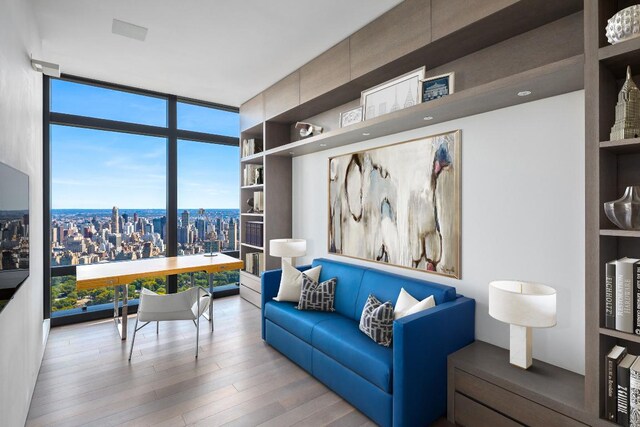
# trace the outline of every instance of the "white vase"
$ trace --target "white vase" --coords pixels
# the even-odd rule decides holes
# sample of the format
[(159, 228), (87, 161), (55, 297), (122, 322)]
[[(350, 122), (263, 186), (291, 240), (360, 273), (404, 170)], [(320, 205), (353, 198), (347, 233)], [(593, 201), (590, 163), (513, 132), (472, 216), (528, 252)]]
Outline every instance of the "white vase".
[(633, 38), (640, 36), (640, 5), (633, 5), (618, 12), (609, 19), (606, 29), (606, 35), (609, 43), (614, 44)]

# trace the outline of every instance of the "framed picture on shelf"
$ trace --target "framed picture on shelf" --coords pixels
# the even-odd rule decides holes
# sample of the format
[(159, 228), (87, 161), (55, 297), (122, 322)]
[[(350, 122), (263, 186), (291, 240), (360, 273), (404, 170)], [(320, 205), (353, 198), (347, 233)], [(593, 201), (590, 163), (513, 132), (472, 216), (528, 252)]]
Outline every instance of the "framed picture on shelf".
[(421, 81), (421, 102), (426, 102), (446, 96), (450, 94), (454, 93), (455, 72), (445, 74), (428, 78)]
[(341, 128), (357, 123), (361, 122), (363, 119), (363, 106), (362, 105), (344, 112), (340, 112), (340, 126)]
[(425, 66), (374, 87), (361, 92), (361, 105), (363, 106), (364, 120), (369, 120), (382, 115), (413, 106), (420, 103), (421, 91), (420, 81), (424, 80), (425, 72)]

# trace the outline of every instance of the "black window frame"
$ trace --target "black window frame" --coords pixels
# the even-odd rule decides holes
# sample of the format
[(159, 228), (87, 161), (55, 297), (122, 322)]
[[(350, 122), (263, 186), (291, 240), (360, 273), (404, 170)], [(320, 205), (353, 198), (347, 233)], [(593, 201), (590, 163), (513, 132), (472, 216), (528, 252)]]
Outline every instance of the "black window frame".
[[(76, 276), (76, 266), (51, 266), (51, 150), (50, 125), (60, 125), (98, 130), (118, 132), (166, 138), (167, 143), (167, 166), (166, 199), (167, 219), (166, 256), (177, 256), (178, 252), (177, 232), (178, 216), (177, 195), (178, 183), (178, 161), (177, 156), (178, 140), (183, 140), (239, 147), (240, 138), (216, 134), (179, 129), (177, 125), (177, 102), (187, 103), (204, 107), (239, 113), (239, 109), (235, 107), (161, 93), (143, 89), (75, 76), (64, 74), (59, 78), (43, 76), (43, 190), (44, 270), (44, 318), (50, 320), (52, 326), (81, 322), (109, 317), (113, 315), (113, 309), (90, 311), (77, 314), (55, 317), (51, 317), (51, 277)], [(162, 127), (56, 112), (51, 112), (51, 79), (62, 80), (167, 100), (167, 127)], [(223, 287), (214, 290), (214, 298), (239, 294), (239, 287)], [(177, 275), (167, 276), (167, 293), (177, 293)], [(133, 302), (129, 306), (129, 312), (137, 312), (137, 303)], [(238, 250), (225, 252), (232, 256), (239, 256)]]

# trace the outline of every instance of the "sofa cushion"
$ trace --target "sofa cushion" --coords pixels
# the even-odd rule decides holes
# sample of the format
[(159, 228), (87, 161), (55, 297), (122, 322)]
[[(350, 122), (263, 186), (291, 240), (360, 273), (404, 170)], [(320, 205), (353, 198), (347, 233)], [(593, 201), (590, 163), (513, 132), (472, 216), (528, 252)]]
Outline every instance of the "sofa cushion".
[(343, 316), (333, 313), (330, 318), (316, 324), (312, 334), (312, 345), (347, 368), (356, 373), (387, 393), (391, 393), (392, 389), (393, 355), (392, 348), (382, 346), (377, 344), (359, 330), (358, 322)]
[(330, 312), (334, 312), (335, 291), (337, 282), (336, 277), (323, 282), (319, 283), (303, 274), (303, 280), (299, 302), (296, 308), (300, 310), (310, 310)]
[(311, 344), (311, 337), (314, 326), (320, 322), (333, 318), (335, 314), (330, 312), (310, 311), (302, 311), (295, 308), (296, 303), (270, 301), (265, 304), (265, 317), (274, 323), (307, 343)]
[[(369, 294), (373, 294), (381, 301), (391, 301), (395, 306), (402, 287), (415, 298), (422, 300), (433, 294), (437, 305), (456, 299), (456, 291), (454, 287), (434, 283), (373, 269), (368, 269), (364, 274), (357, 299), (355, 316), (359, 319), (366, 302)], [(341, 276), (337, 276), (339, 281)]]
[(356, 317), (356, 302), (358, 295), (362, 278), (366, 268), (359, 266), (321, 258), (313, 261), (313, 268), (322, 264), (322, 270), (320, 276), (320, 281), (325, 281), (335, 277), (339, 281), (336, 288), (335, 303), (334, 307), (336, 312), (351, 319), (356, 320), (360, 320), (360, 311)]

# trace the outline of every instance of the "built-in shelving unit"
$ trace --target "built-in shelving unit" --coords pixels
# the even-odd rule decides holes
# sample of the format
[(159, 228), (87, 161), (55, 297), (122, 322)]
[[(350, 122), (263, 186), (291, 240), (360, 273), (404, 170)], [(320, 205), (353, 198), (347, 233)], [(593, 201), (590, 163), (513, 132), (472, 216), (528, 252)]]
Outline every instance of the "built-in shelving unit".
[[(292, 158), (346, 146), (365, 140), (428, 126), (566, 93), (584, 88), (584, 65), (582, 0), (551, 1), (547, 0), (492, 1), (478, 0), (406, 0), (358, 31), (244, 103), (240, 108), (241, 138), (262, 138), (264, 153), (241, 158), (241, 165), (260, 164), (264, 167), (265, 206), (263, 215), (264, 239), (262, 248), (241, 245), (242, 256), (253, 251), (265, 251), (266, 269), (279, 268), (281, 259), (268, 256), (269, 239), (301, 236), (292, 236)], [(456, 72), (456, 92), (444, 98), (417, 105), (344, 128), (339, 128), (339, 113), (358, 105), (361, 91), (423, 66), (429, 77), (448, 72)], [(324, 133), (303, 140), (294, 128), (296, 121), (308, 121), (324, 127)], [(242, 272), (241, 283), (259, 292), (258, 279)], [(245, 201), (254, 189), (241, 188), (242, 212), (248, 212)], [(257, 218), (247, 213), (241, 216), (242, 223)], [(531, 91), (530, 96), (517, 96), (521, 91)]]
[[(295, 157), (355, 143), (363, 140), (364, 133), (368, 139), (397, 133), (511, 106), (581, 89), (583, 84), (584, 55), (578, 55), (458, 92), (442, 98), (384, 115), (343, 128), (339, 128), (319, 135), (266, 150), (267, 157), (273, 155)], [(518, 96), (519, 92), (525, 90), (532, 92), (529, 96)]]
[(609, 134), (615, 119), (615, 108), (618, 93), (624, 81), (627, 65), (631, 65), (635, 81), (639, 82), (640, 64), (640, 39), (634, 39), (611, 45), (606, 41), (605, 30), (607, 20), (620, 10), (637, 2), (609, 0), (585, 0), (585, 67), (586, 135), (585, 148), (586, 202), (585, 313), (585, 357), (585, 406), (595, 419), (594, 424), (605, 425), (616, 425), (604, 419), (606, 382), (605, 375), (605, 356), (614, 345), (626, 346), (631, 354), (640, 354), (640, 336), (605, 328), (605, 263), (624, 257), (640, 257), (640, 231), (620, 230), (608, 220), (604, 212), (604, 202), (618, 199), (623, 193), (626, 186), (638, 184), (640, 177), (640, 138), (635, 138), (610, 141)]

